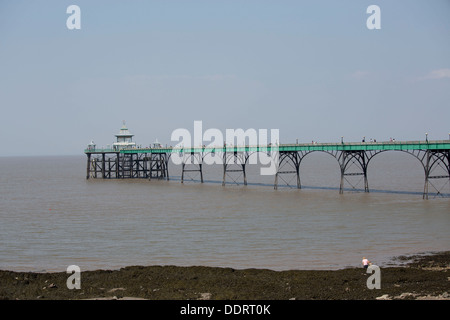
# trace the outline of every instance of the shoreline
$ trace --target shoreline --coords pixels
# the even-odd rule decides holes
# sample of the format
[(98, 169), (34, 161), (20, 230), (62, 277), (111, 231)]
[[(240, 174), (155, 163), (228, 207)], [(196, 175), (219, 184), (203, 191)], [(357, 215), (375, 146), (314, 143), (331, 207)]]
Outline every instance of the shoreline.
[[(275, 271), (275, 272), (298, 271), (337, 271), (352, 268), (358, 268), (360, 264), (341, 264), (340, 266), (334, 265), (315, 267), (292, 268), (288, 267), (270, 266), (257, 267), (251, 266), (216, 265), (210, 264), (193, 264), (157, 263), (149, 265), (140, 264), (116, 265), (112, 267), (107, 267), (102, 265), (86, 268), (86, 266), (82, 267), (82, 272), (95, 271), (117, 271), (121, 269), (134, 266), (145, 267), (150, 267), (154, 266), (163, 267), (193, 267), (198, 266), (214, 268), (229, 268), (237, 270), (255, 269)], [(398, 255), (397, 256), (385, 254), (377, 258), (375, 262), (372, 260), (373, 263), (381, 268), (406, 266), (410, 262), (421, 257), (425, 257), (450, 252), (448, 249), (440, 249), (436, 250), (415, 251)], [(45, 267), (32, 269), (23, 266), (11, 267), (9, 268), (0, 266), (0, 272), (5, 271), (21, 273), (35, 273), (40, 274), (59, 273), (64, 272), (66, 267), (62, 267), (50, 269), (46, 269)], [(373, 256), (368, 253), (371, 258)]]
[(43, 273), (0, 270), (0, 300), (98, 300), (136, 300), (140, 299), (161, 300), (394, 300), (398, 299), (417, 300), (450, 300), (450, 251), (444, 251), (412, 256), (400, 256), (394, 259), (405, 265), (380, 267), (380, 289), (369, 289), (366, 284), (370, 275), (361, 267), (352, 267), (336, 270), (296, 270), (278, 271), (257, 268), (237, 269), (222, 267), (194, 266), (130, 266), (114, 270), (81, 271), (80, 276), (81, 289), (67, 289), (67, 280), (71, 275), (64, 272), (55, 272)]

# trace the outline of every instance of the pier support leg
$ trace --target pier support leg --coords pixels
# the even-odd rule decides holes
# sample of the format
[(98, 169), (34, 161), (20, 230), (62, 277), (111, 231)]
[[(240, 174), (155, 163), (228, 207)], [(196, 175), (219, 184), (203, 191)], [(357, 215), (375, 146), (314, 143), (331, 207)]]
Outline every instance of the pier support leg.
[(202, 165), (200, 162), (199, 167), (200, 173), (201, 183), (203, 183), (204, 182), (203, 177)]
[(106, 164), (105, 153), (102, 153), (102, 162), (101, 167), (102, 165), (101, 169), (102, 167), (101, 171), (102, 169), (102, 178), (105, 179), (106, 175), (105, 168)]
[(130, 178), (133, 178), (134, 176), (134, 167), (135, 163), (134, 159), (134, 155), (132, 152), (130, 155)]
[(168, 163), (167, 158), (167, 154), (165, 153), (151, 153), (149, 157), (146, 157), (146, 159), (149, 163), (148, 168), (149, 166), (149, 171), (148, 176), (150, 181), (152, 178), (161, 179), (168, 178), (168, 170), (167, 165)]
[(119, 153), (116, 153), (115, 164), (115, 175), (116, 179), (119, 178)]
[[(292, 187), (291, 184), (293, 179), (296, 178), (296, 188), (301, 189), (300, 173), (299, 169), (300, 165), (303, 155), (296, 151), (290, 151), (286, 152), (279, 152), (279, 164), (275, 175), (274, 188), (277, 191), (278, 187), (279, 178), (285, 182), (287, 186)], [(281, 175), (291, 176), (289, 181), (287, 181), (280, 176)], [(292, 177), (293, 173), (296, 176)]]
[[(185, 173), (188, 172), (198, 172), (200, 176), (200, 182), (202, 183), (204, 182), (203, 177), (203, 172), (202, 168), (203, 160), (203, 153), (201, 152), (192, 152), (183, 156), (182, 167), (181, 183), (184, 183), (185, 177)], [(192, 178), (189, 180), (194, 181)]]
[(356, 187), (359, 181), (354, 184), (351, 183), (347, 177), (355, 177), (361, 176), (364, 181), (364, 192), (369, 192), (368, 180), (367, 175), (367, 170), (369, 158), (366, 151), (341, 151), (340, 155), (337, 157), (339, 162), (341, 174), (340, 186), (339, 193), (343, 195), (344, 189), (344, 184), (346, 180), (350, 184), (352, 188), (356, 190)]
[[(425, 179), (423, 195), (423, 199), (428, 200), (429, 196), (429, 192), (430, 186), (436, 191), (436, 196), (438, 195), (443, 196), (442, 191), (446, 184), (450, 184), (450, 150), (427, 150), (423, 162), (425, 173)], [(443, 183), (439, 185), (438, 181), (443, 181), (444, 179), (448, 181)], [(433, 180), (433, 183), (430, 181)]]
[(91, 155), (89, 152), (87, 155), (87, 164), (86, 179), (89, 179), (90, 175), (90, 171), (91, 159)]
[(226, 176), (226, 168), (227, 166), (225, 157), (224, 156), (223, 167), (223, 175), (222, 186), (225, 186)]
[(184, 171), (185, 166), (185, 162), (183, 160), (182, 166), (181, 181), (182, 185), (184, 182), (184, 175), (185, 169)]
[[(226, 182), (226, 178), (227, 174), (236, 173), (241, 173), (243, 176), (243, 181), (244, 185), (247, 185), (246, 166), (246, 160), (248, 156), (247, 152), (236, 151), (234, 150), (227, 152), (225, 149), (223, 157), (223, 177), (222, 186), (225, 186)], [(241, 176), (234, 178), (230, 176), (235, 184), (240, 184), (236, 181)]]
[(166, 173), (167, 180), (171, 179), (169, 177), (169, 157), (166, 153), (165, 155), (164, 160), (165, 165)]
[(92, 161), (92, 166), (94, 170), (94, 178), (97, 178), (98, 164), (97, 158), (94, 158)]

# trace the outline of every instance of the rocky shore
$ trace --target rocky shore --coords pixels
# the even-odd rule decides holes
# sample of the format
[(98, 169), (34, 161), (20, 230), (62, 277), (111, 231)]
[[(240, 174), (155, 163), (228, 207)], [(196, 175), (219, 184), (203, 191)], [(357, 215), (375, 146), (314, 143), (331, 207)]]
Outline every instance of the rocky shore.
[(0, 300), (53, 300), (108, 299), (125, 300), (129, 299), (172, 300), (422, 300), (450, 300), (450, 252), (439, 252), (431, 255), (407, 257), (397, 257), (399, 265), (381, 268), (381, 289), (368, 289), (366, 280), (372, 275), (366, 273), (363, 268), (350, 268), (328, 271), (297, 270), (283, 271), (275, 271), (264, 269), (239, 269), (198, 266), (187, 267), (169, 266), (132, 266), (116, 270), (101, 270), (81, 272), (81, 289), (68, 289), (67, 280), (70, 275), (65, 272), (55, 273), (39, 273), (4, 271), (0, 269)]

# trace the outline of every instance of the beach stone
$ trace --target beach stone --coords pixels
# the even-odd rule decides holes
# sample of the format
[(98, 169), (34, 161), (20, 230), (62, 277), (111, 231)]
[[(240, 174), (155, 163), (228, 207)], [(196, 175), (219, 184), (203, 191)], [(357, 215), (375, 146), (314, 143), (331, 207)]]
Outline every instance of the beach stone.
[(395, 299), (404, 299), (410, 297), (415, 297), (416, 295), (417, 294), (409, 293), (403, 293), (399, 296), (396, 296)]
[(112, 293), (118, 291), (123, 291), (127, 289), (121, 287), (119, 288), (114, 288), (108, 291), (108, 293)]
[(210, 300), (212, 295), (211, 293), (203, 293), (199, 294), (202, 296), (198, 299), (201, 300)]
[(450, 298), (446, 298), (442, 295), (434, 296), (430, 295), (426, 295), (426, 296), (417, 297), (416, 301), (417, 300), (450, 300)]

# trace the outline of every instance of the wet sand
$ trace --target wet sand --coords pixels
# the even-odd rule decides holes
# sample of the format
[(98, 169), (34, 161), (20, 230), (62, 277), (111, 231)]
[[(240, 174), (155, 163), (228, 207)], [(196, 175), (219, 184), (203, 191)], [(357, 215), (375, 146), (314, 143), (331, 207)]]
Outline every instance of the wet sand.
[(169, 300), (382, 300), (450, 300), (450, 252), (440, 252), (425, 256), (397, 257), (398, 266), (381, 267), (381, 289), (367, 289), (367, 280), (371, 275), (366, 273), (363, 268), (348, 268), (339, 270), (325, 271), (302, 270), (276, 271), (265, 269), (239, 269), (196, 266), (189, 267), (167, 266), (132, 266), (116, 270), (101, 270), (81, 272), (81, 289), (68, 289), (66, 283), (69, 276), (66, 272), (52, 273), (40, 273), (0, 271), (0, 300), (79, 300), (84, 299), (125, 300), (130, 299)]

